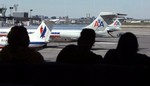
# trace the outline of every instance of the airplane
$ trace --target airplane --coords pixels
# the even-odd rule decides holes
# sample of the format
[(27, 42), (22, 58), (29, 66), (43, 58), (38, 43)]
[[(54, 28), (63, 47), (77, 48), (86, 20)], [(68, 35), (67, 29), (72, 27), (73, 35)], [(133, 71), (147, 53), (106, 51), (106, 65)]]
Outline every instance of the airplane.
[(119, 18), (116, 18), (114, 22), (112, 24), (108, 25), (102, 17), (102, 16), (106, 16), (105, 17), (110, 15), (114, 15), (116, 14), (105, 12), (101, 12), (98, 16), (92, 23), (87, 26), (81, 28), (81, 29), (74, 30), (68, 29), (70, 30), (66, 29), (68, 30), (62, 29), (64, 30), (55, 30), (53, 29), (50, 36), (51, 39), (60, 38), (67, 40), (77, 40), (79, 38), (80, 34), (80, 33), (82, 30), (83, 29), (90, 28), (88, 29), (93, 29), (95, 31), (96, 35), (96, 37), (113, 37), (113, 35), (111, 33), (115, 31), (120, 31), (121, 29), (121, 24), (119, 20)]
[[(121, 29), (121, 25), (122, 25), (119, 20), (119, 19), (123, 19), (121, 18), (116, 18), (112, 24), (108, 25), (108, 27), (106, 29), (107, 33), (112, 37), (115, 37), (110, 33), (113, 33), (115, 31), (120, 31)], [(119, 37), (123, 34), (121, 33), (117, 34), (117, 36)]]
[[(53, 28), (48, 28), (44, 21), (41, 22), (41, 23), (34, 33), (30, 34), (29, 33), (30, 44), (29, 42), (29, 47), (33, 48), (37, 48), (41, 47), (46, 46), (49, 41), (50, 33), (51, 35), (51, 29)], [(0, 48), (2, 48), (7, 45), (9, 44), (7, 42), (8, 40), (6, 36), (2, 36), (4, 37), (0, 37)]]

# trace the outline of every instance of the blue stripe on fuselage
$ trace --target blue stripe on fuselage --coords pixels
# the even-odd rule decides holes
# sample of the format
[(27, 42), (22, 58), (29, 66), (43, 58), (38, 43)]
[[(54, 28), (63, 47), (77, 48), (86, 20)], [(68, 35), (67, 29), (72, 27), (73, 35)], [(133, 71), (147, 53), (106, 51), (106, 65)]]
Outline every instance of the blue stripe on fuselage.
[(60, 32), (51, 32), (51, 34), (60, 34)]
[(30, 44), (46, 44), (46, 42), (30, 42)]

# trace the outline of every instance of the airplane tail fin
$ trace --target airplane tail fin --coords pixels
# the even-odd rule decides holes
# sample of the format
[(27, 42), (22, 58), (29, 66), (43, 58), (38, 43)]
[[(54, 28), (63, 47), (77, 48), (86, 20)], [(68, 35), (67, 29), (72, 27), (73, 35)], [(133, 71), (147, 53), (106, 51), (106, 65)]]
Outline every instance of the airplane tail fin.
[(96, 31), (104, 31), (105, 29), (108, 25), (101, 16), (101, 12), (97, 17), (92, 23), (85, 27), (83, 29), (87, 28), (92, 29)]
[(53, 26), (55, 23), (56, 22), (50, 21), (44, 21), (46, 27), (47, 26), (50, 30), (51, 31), (53, 27)]
[(108, 25), (107, 30), (108, 31), (116, 31), (121, 30), (121, 25), (122, 25), (119, 20), (119, 18), (116, 18), (114, 22), (112, 24)]
[[(50, 37), (51, 31), (54, 23), (52, 22), (46, 22), (45, 24), (45, 20), (44, 22), (43, 20), (37, 29), (34, 33), (29, 35), (30, 37), (30, 41), (31, 39), (36, 41), (37, 40), (41, 40), (45, 42), (48, 42)], [(47, 25), (48, 23), (48, 27)]]

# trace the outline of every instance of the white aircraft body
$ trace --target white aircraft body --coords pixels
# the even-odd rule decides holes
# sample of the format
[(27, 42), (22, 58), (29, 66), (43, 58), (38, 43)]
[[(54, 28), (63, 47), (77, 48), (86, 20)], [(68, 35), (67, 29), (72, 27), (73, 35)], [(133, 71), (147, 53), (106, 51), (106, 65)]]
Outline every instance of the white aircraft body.
[(96, 35), (96, 37), (106, 37), (110, 36), (108, 37), (113, 36), (109, 33), (112, 32), (121, 30), (121, 24), (119, 20), (118, 19), (117, 17), (116, 19), (112, 24), (108, 25), (102, 17), (103, 15), (107, 16), (111, 15), (110, 14), (102, 12), (103, 13), (100, 13), (96, 19), (89, 25), (77, 30), (71, 30), (71, 28), (68, 30), (69, 29), (65, 30), (67, 29), (59, 30), (55, 30), (53, 29), (50, 36), (52, 40), (53, 39), (58, 38), (58, 37), (63, 38), (67, 40), (67, 39), (72, 40), (77, 40), (79, 38), (80, 34), (80, 33), (82, 30), (83, 29), (90, 28), (88, 29), (93, 29), (95, 31)]
[[(49, 41), (49, 39), (51, 32), (49, 28), (48, 28), (44, 22), (44, 20), (39, 26), (34, 33), (30, 34), (29, 35), (30, 42), (29, 47), (35, 47), (33, 48), (41, 47), (45, 46)], [(7, 41), (8, 40), (6, 36), (2, 36), (4, 37), (0, 37), (0, 48), (1, 48), (7, 45), (8, 44)]]

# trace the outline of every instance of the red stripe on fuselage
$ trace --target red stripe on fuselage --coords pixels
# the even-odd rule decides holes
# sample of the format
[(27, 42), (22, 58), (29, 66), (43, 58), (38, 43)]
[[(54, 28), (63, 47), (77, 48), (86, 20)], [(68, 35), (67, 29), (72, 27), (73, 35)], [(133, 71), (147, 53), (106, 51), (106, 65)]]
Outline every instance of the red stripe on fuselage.
[(7, 34), (0, 34), (0, 36), (7, 36)]
[(59, 35), (51, 35), (50, 38), (59, 38), (61, 36)]

